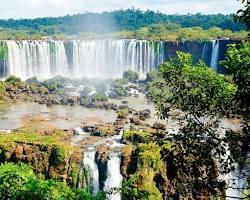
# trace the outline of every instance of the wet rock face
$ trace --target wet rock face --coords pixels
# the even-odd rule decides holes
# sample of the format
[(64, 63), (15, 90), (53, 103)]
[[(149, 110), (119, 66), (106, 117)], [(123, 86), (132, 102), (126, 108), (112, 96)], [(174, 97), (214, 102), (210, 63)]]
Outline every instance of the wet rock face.
[(99, 179), (100, 189), (101, 191), (104, 187), (105, 181), (107, 177), (107, 172), (108, 156), (109, 150), (107, 146), (102, 146), (104, 145), (97, 147), (96, 156), (96, 162), (98, 167), (99, 173)]
[(130, 147), (125, 147), (128, 149), (124, 149), (123, 153), (122, 151), (121, 164), (121, 171), (122, 175), (126, 178), (127, 178), (131, 177), (129, 176), (135, 173), (137, 168), (137, 156), (136, 152), (132, 151), (134, 150), (129, 148)]
[[(18, 143), (8, 149), (0, 148), (0, 162), (12, 162), (16, 163), (21, 162), (28, 163), (26, 164), (31, 165), (35, 172), (43, 174), (46, 178), (50, 178), (54, 179), (61, 180), (68, 183), (73, 186), (74, 178), (77, 178), (71, 176), (73, 171), (80, 165), (82, 154), (78, 151), (65, 153), (65, 157), (59, 157), (58, 150), (57, 152), (56, 146), (46, 145)], [(75, 175), (78, 176), (79, 174)]]

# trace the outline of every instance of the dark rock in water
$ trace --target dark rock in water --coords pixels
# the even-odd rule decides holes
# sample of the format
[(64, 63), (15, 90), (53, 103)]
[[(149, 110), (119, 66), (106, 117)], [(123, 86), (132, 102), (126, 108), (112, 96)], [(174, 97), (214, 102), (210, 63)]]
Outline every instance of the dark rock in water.
[(71, 104), (77, 104), (77, 97), (72, 97), (68, 99), (68, 103)]
[(153, 126), (154, 129), (166, 130), (166, 125), (164, 124), (158, 123), (154, 123)]
[(128, 109), (128, 106), (126, 105), (120, 105), (118, 108), (119, 110)]
[(128, 105), (128, 101), (122, 101), (121, 104), (126, 105)]
[(100, 190), (103, 190), (105, 182), (107, 178), (107, 172), (108, 156), (109, 150), (107, 146), (102, 146), (104, 145), (100, 146), (97, 149), (96, 155), (95, 159), (98, 167), (99, 173), (99, 178)]
[(95, 131), (96, 130), (96, 126), (84, 126), (83, 128), (84, 132), (87, 132), (91, 133)]
[(117, 111), (118, 110), (118, 106), (116, 104), (110, 103), (103, 103), (104, 108), (107, 110), (112, 110)]
[(53, 100), (52, 98), (51, 103), (57, 105), (61, 104), (60, 99), (56, 98), (54, 99)]
[(150, 109), (144, 109), (146, 110), (139, 111), (138, 114), (139, 119), (144, 121), (145, 120), (149, 118), (150, 118), (151, 113)]
[(109, 94), (109, 98), (114, 99), (119, 98), (119, 97), (115, 92), (111, 91)]
[(136, 125), (141, 125), (142, 123), (139, 118), (135, 117), (134, 117), (130, 119), (130, 122)]
[(61, 105), (68, 105), (68, 98), (67, 97), (63, 97), (60, 101)]

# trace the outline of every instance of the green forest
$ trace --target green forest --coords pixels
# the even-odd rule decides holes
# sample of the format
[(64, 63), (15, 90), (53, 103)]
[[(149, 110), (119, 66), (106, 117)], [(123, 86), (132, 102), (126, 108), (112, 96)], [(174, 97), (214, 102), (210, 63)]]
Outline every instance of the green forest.
[(246, 36), (246, 26), (241, 23), (235, 23), (232, 15), (215, 14), (209, 15), (199, 14), (201, 13), (184, 15), (168, 15), (158, 12), (147, 10), (149, 11), (142, 11), (138, 9), (129, 9), (125, 10), (119, 10), (111, 12), (95, 13), (87, 13), (73, 15), (69, 15), (62, 17), (52, 17), (32, 19), (20, 19), (16, 20), (12, 19), (4, 20), (0, 20), (0, 39), (39, 39), (51, 36), (58, 39), (85, 38), (103, 38), (107, 37), (122, 38), (153, 39), (154, 40), (180, 40), (180, 38), (187, 40), (208, 40), (212, 38), (242, 38)]

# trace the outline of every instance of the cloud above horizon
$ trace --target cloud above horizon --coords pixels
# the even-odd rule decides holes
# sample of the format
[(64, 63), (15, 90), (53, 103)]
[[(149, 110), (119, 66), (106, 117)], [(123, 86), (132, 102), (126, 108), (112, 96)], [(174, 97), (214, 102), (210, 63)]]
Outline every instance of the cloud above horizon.
[(146, 10), (148, 9), (162, 12), (168, 14), (177, 14), (198, 13), (198, 12), (207, 14), (214, 13), (221, 13), (226, 14), (235, 13), (238, 9), (242, 8), (242, 4), (236, 0), (168, 0), (125, 0), (127, 1), (121, 0), (21, 0), (9, 0), (1, 2), (0, 13), (0, 18), (5, 19), (12, 18), (16, 19), (21, 18), (31, 18), (55, 16), (63, 16), (69, 14), (73, 14), (85, 12), (87, 11), (92, 12), (97, 12), (117, 10), (117, 9), (138, 8), (142, 10)]

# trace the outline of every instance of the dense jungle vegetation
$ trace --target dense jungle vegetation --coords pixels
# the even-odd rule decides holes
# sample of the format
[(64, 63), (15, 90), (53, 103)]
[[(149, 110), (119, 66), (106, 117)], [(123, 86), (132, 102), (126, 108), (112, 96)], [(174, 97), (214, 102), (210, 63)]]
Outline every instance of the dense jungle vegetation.
[(75, 38), (89, 38), (104, 37), (127, 38), (150, 39), (159, 40), (179, 40), (183, 39), (190, 40), (204, 40), (214, 38), (226, 38), (230, 37), (235, 38), (241, 38), (246, 36), (246, 27), (242, 22), (236, 23), (234, 22), (233, 15), (224, 15), (220, 14), (214, 15), (195, 14), (183, 15), (168, 15), (148, 10), (149, 11), (143, 11), (136, 9), (130, 9), (126, 10), (119, 10), (111, 12), (95, 13), (86, 13), (73, 15), (69, 15), (62, 17), (54, 17), (31, 19), (20, 19), (16, 20), (12, 19), (6, 20), (0, 20), (0, 39), (41, 39), (50, 36), (60, 39)]

